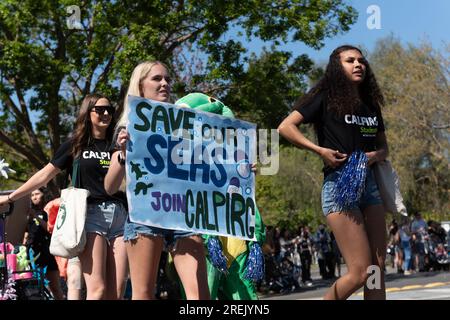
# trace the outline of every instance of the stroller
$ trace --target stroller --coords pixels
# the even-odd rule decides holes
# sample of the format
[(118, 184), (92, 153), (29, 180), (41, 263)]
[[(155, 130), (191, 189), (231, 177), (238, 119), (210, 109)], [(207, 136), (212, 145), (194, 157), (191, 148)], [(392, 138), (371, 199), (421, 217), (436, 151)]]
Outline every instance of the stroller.
[(265, 285), (270, 292), (280, 293), (283, 288), (282, 275), (281, 277), (280, 267), (277, 258), (274, 254), (265, 254), (265, 277), (264, 279)]
[(279, 259), (275, 261), (276, 279), (274, 283), (277, 284), (279, 294), (280, 293), (291, 292), (300, 288), (299, 280), (301, 276), (300, 258), (298, 254), (297, 248), (295, 244), (290, 244), (285, 247), (286, 249), (283, 256)]
[(436, 247), (434, 252), (437, 265), (436, 266), (436, 270), (442, 270), (440, 269), (447, 271), (449, 270), (450, 261), (448, 253), (448, 250), (443, 243), (439, 243)]
[(2, 256), (0, 277), (1, 291), (2, 295), (7, 292), (9, 284), (13, 278), (14, 281), (15, 299), (20, 300), (48, 300), (52, 299), (52, 296), (45, 285), (45, 270), (38, 267), (33, 268), (32, 270), (16, 271), (17, 263), (16, 257), (17, 249), (12, 244), (7, 242), (5, 225), (6, 227), (6, 216), (11, 214), (14, 209), (14, 204), (10, 204), (9, 211), (0, 213), (0, 216), (3, 227), (2, 242), (0, 245), (0, 255)]

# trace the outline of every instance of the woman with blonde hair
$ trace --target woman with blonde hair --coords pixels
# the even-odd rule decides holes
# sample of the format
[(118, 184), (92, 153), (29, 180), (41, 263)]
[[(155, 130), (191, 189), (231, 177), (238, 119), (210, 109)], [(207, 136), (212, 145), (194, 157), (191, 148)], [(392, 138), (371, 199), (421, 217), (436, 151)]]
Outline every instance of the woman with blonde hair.
[[(206, 272), (206, 262), (202, 238), (192, 232), (172, 230), (144, 225), (132, 222), (128, 218), (125, 225), (124, 237), (129, 261), (133, 300), (155, 299), (155, 285), (157, 277), (159, 261), (162, 250), (165, 248), (171, 253), (177, 272), (185, 290), (187, 299), (209, 299), (209, 295)], [(116, 130), (118, 132), (117, 143), (120, 150), (114, 153), (109, 171), (105, 178), (105, 189), (110, 194), (117, 192), (125, 176), (126, 143), (129, 138), (125, 128), (129, 111), (128, 100), (128, 95), (134, 95), (162, 102), (169, 102), (170, 98), (171, 81), (167, 67), (159, 61), (150, 61), (142, 63), (135, 67), (130, 80), (129, 87), (125, 100), (124, 111)]]

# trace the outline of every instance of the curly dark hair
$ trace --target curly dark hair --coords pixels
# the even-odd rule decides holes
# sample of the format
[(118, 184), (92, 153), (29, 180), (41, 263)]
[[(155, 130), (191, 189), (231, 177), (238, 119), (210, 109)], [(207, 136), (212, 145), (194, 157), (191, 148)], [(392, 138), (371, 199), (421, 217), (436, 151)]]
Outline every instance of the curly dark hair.
[[(96, 93), (92, 93), (94, 94), (89, 94), (83, 99), (79, 113), (75, 125), (74, 132), (72, 138), (72, 148), (71, 153), (74, 158), (77, 158), (80, 154), (83, 148), (89, 145), (93, 142), (92, 131), (92, 124), (90, 118), (90, 111), (95, 105), (99, 99), (104, 98), (110, 101), (106, 96)], [(114, 115), (108, 128), (106, 134), (106, 141), (110, 144), (112, 139), (115, 125), (115, 118)]]
[(363, 55), (359, 48), (349, 45), (344, 45), (337, 48), (331, 53), (327, 67), (324, 75), (312, 89), (295, 103), (294, 108), (299, 108), (311, 102), (317, 94), (324, 93), (328, 106), (328, 110), (332, 110), (341, 115), (347, 113), (354, 113), (363, 101), (370, 108), (378, 112), (384, 104), (384, 99), (368, 61), (365, 58), (363, 62), (366, 67), (366, 74), (364, 80), (359, 86), (359, 91), (355, 90), (351, 82), (345, 74), (340, 58), (340, 53), (350, 50), (356, 50)]

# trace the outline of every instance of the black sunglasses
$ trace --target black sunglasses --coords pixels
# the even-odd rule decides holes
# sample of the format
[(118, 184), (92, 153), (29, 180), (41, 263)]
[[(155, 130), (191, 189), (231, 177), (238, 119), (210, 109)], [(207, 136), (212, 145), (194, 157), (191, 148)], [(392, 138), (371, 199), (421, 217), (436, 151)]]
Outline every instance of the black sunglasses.
[(113, 106), (109, 105), (105, 106), (101, 105), (99, 106), (95, 106), (90, 110), (95, 112), (99, 115), (103, 115), (106, 109), (109, 115), (113, 116), (115, 112), (115, 108)]

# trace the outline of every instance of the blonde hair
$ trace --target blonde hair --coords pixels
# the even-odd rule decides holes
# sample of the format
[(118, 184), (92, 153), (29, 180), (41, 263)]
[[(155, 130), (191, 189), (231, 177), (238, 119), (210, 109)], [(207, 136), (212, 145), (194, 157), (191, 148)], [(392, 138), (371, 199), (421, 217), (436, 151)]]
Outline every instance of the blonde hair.
[(141, 84), (143, 80), (147, 77), (153, 66), (157, 65), (161, 65), (168, 69), (166, 65), (159, 61), (146, 61), (139, 64), (135, 67), (133, 71), (129, 82), (129, 86), (124, 100), (123, 111), (121, 116), (117, 124), (116, 128), (125, 127), (127, 123), (129, 110), (128, 103), (128, 95), (138, 96), (143, 97), (143, 93)]

